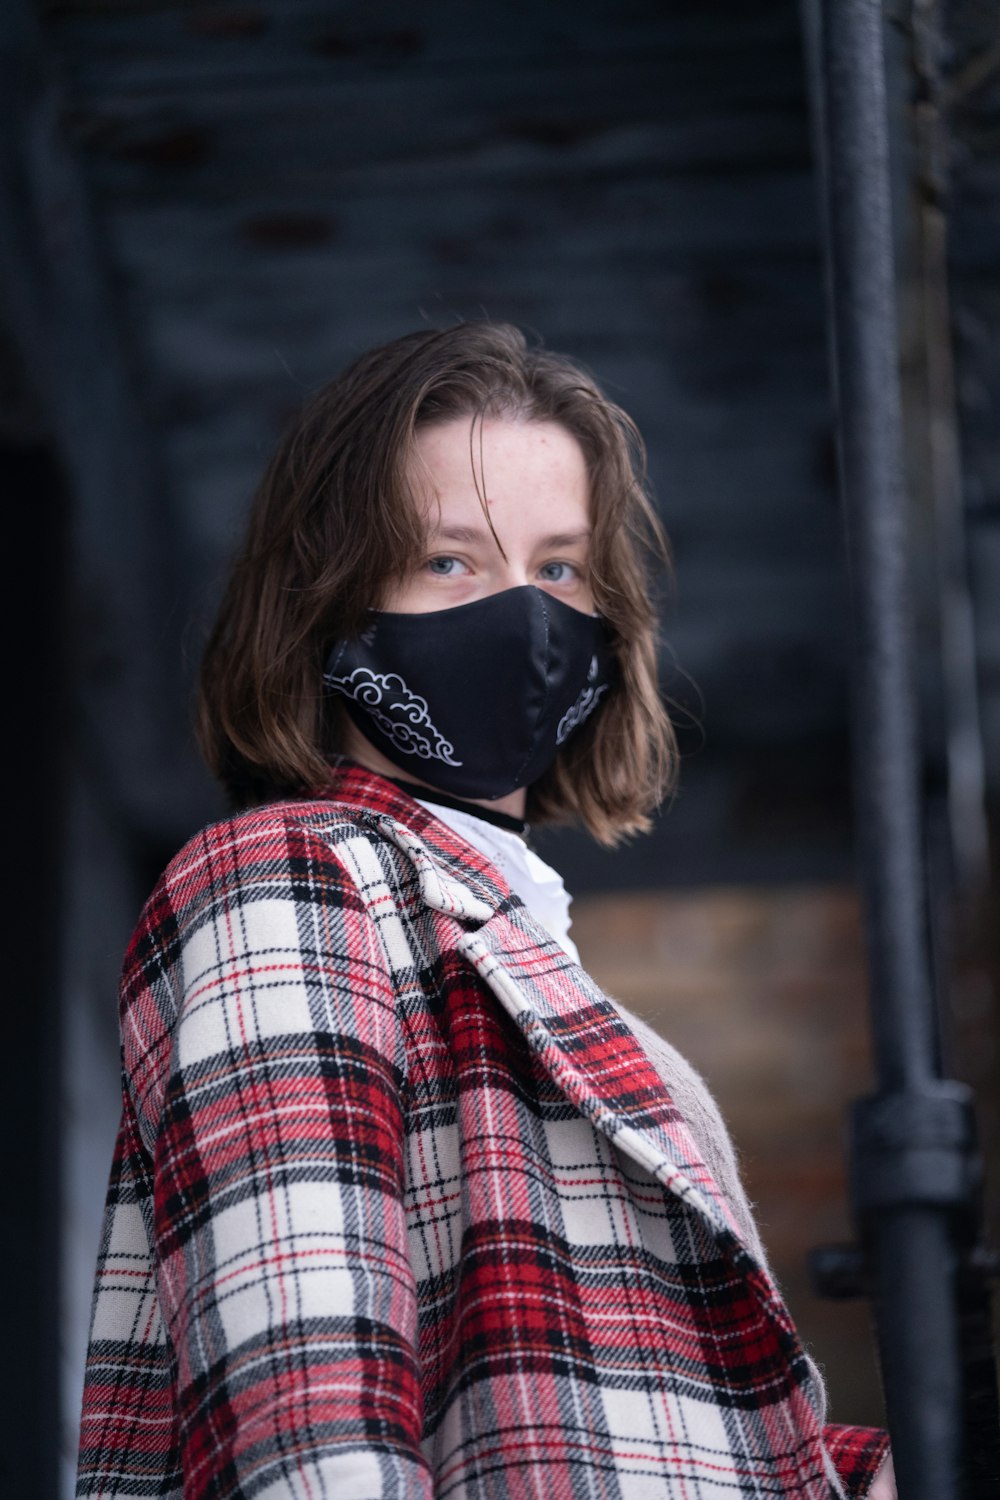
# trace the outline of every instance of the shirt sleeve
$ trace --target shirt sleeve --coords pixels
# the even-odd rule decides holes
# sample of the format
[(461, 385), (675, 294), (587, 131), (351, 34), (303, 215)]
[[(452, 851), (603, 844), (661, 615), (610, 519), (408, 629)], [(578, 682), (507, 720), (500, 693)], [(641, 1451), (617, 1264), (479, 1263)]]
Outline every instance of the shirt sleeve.
[[(133, 987), (123, 1017), (126, 1071), (150, 1173), (149, 1246), (172, 1371), (178, 1463), (185, 1498), (296, 1500), (335, 1493), (339, 1500), (427, 1500), (432, 1484), (419, 1447), (422, 1422), (416, 1343), (416, 1295), (403, 1210), (403, 1045), (385, 947), (355, 871), (316, 835), (281, 822), (247, 833), (238, 822), (204, 836), (204, 845), (150, 905), (144, 934), (132, 954)], [(102, 1496), (138, 1493), (105, 1485)]]
[(134, 1112), (126, 1094), (112, 1165), (94, 1288), (85, 1373), (76, 1487), (76, 1497), (111, 1496), (130, 1500), (154, 1494), (166, 1500), (181, 1500), (182, 1480), (178, 1465), (169, 1349), (165, 1337), (144, 1216), (151, 1190), (143, 1168)]

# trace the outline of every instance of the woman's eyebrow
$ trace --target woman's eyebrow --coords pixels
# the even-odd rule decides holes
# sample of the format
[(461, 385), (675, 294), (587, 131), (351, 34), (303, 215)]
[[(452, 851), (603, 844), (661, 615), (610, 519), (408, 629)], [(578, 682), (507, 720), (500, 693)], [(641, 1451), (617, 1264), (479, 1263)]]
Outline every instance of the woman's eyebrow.
[(591, 534), (589, 528), (575, 532), (569, 533), (557, 533), (544, 538), (541, 545), (546, 548), (561, 548), (570, 547), (590, 540)]
[(444, 527), (432, 526), (428, 532), (428, 540), (433, 542), (444, 541), (451, 541), (467, 543), (475, 543), (490, 539), (488, 531), (483, 528), (460, 526), (448, 526)]
[[(484, 528), (461, 526), (431, 527), (428, 536), (428, 542), (452, 541), (470, 544), (493, 541), (490, 533)], [(539, 546), (544, 549), (569, 547), (589, 541), (591, 533), (587, 528), (576, 532), (568, 533), (557, 533), (540, 539)]]

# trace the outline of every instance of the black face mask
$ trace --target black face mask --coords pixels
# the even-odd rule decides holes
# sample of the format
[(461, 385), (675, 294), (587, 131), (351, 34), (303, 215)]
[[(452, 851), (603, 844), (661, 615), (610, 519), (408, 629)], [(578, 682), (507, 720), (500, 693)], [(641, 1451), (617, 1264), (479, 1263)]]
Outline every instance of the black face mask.
[(603, 620), (562, 603), (534, 586), (521, 586), (463, 605), (427, 613), (372, 612), (371, 623), (354, 639), (336, 643), (327, 660), (324, 681), (328, 689), (345, 698), (347, 711), (360, 731), (392, 762), (436, 788), (463, 797), (493, 799), (534, 783), (550, 766), (562, 745), (604, 700), (614, 679), (615, 659)]

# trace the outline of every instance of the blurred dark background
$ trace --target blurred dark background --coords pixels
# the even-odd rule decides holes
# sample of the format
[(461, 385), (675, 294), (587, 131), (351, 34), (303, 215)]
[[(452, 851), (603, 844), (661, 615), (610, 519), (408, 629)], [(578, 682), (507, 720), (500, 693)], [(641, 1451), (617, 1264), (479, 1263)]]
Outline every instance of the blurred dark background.
[[(831, 1383), (838, 1420), (878, 1420), (879, 1398), (864, 1307), (822, 1307), (804, 1280), (803, 1248), (848, 1233), (839, 1135), (846, 1101), (869, 1086), (863, 942), (852, 885), (847, 600), (839, 527), (811, 114), (811, 0), (599, 3), (321, 0), (6, 0), (0, 18), (0, 470), (6, 514), (7, 653), (16, 691), (6, 790), (10, 837), (9, 1024), (3, 1102), (11, 1204), (4, 1254), (13, 1341), (0, 1406), (15, 1428), (0, 1446), (4, 1493), (67, 1494), (100, 1207), (118, 1109), (115, 973), (141, 901), (173, 850), (224, 807), (195, 753), (189, 718), (196, 660), (257, 479), (282, 426), (307, 395), (363, 349), (416, 327), (484, 316), (515, 321), (587, 364), (646, 434), (656, 495), (674, 544), (677, 582), (665, 594), (663, 677), (685, 748), (680, 793), (651, 836), (609, 856), (573, 832), (542, 836), (539, 850), (567, 873), (584, 960), (613, 992), (642, 1009), (706, 1072), (734, 1126), (781, 1278)], [(886, 8), (900, 318), (935, 956), (949, 1065), (977, 1087), (986, 1142), (996, 1140), (996, 936), (988, 848), (1000, 784), (1000, 28), (993, 0), (896, 1)]]

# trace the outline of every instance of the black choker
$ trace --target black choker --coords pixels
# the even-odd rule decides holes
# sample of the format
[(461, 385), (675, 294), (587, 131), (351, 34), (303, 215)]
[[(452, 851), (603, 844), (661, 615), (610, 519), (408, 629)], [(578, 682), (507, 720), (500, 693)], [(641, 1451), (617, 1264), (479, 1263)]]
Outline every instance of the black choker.
[(429, 787), (424, 787), (403, 779), (386, 777), (392, 784), (416, 799), (433, 803), (474, 816), (526, 838), (529, 832), (529, 826), (526, 822), (503, 812), (465, 801)]

